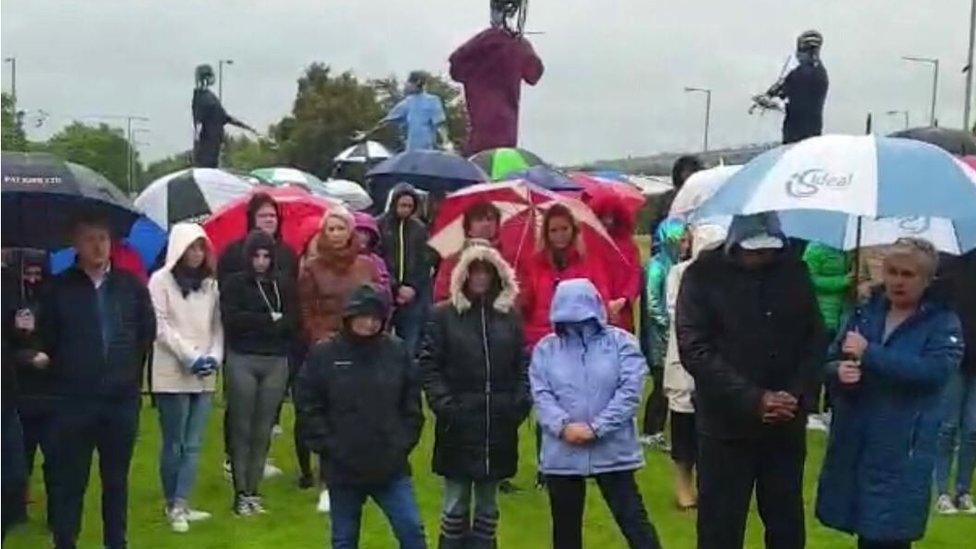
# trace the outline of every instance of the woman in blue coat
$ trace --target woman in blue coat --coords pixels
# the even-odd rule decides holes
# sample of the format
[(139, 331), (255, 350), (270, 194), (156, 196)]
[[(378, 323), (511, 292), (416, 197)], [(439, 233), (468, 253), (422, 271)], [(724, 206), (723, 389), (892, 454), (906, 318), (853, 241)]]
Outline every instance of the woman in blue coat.
[(941, 303), (928, 298), (926, 290), (937, 267), (937, 252), (929, 242), (918, 239), (900, 239), (889, 249), (884, 262), (883, 291), (878, 291), (846, 324), (830, 350), (827, 377), (835, 397), (833, 422), (818, 487), (817, 517), (826, 525), (858, 536), (858, 546), (863, 549), (904, 549), (924, 535), (928, 516), (940, 412), (940, 396), (951, 374), (958, 366), (964, 351), (959, 318)]
[(616, 521), (631, 548), (656, 549), (660, 547), (655, 530), (649, 520), (634, 479), (634, 472), (643, 466), (643, 453), (637, 439), (635, 418), (647, 369), (636, 338), (632, 334), (608, 324), (606, 309), (594, 284), (587, 279), (570, 279), (558, 283), (551, 304), (549, 317), (555, 331), (538, 342), (534, 349), (530, 370), (530, 381), (537, 419), (542, 428), (540, 471), (545, 474), (551, 508), (553, 548), (580, 549), (587, 476), (594, 478)]

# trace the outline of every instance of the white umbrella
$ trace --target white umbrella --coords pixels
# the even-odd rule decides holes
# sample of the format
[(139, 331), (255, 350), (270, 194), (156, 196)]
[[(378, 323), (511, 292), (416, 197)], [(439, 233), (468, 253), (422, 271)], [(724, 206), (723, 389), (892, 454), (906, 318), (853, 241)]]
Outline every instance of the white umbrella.
[(356, 144), (344, 150), (333, 159), (335, 162), (358, 163), (364, 163), (383, 160), (390, 158), (393, 154), (385, 146), (378, 142), (374, 141), (365, 141)]
[(671, 217), (685, 219), (697, 209), (702, 203), (713, 195), (729, 178), (740, 170), (742, 166), (736, 165), (725, 165), (699, 171), (691, 175), (685, 182), (672, 201), (670, 212)]
[(344, 202), (350, 208), (357, 211), (369, 208), (372, 204), (372, 199), (367, 191), (357, 183), (352, 181), (340, 179), (331, 179), (325, 181), (322, 188), (324, 195)]
[(232, 200), (251, 192), (253, 186), (240, 178), (222, 170), (207, 168), (191, 168), (172, 173), (157, 179), (144, 189), (134, 201), (135, 207), (158, 225), (167, 229), (176, 222), (198, 219), (207, 216)]

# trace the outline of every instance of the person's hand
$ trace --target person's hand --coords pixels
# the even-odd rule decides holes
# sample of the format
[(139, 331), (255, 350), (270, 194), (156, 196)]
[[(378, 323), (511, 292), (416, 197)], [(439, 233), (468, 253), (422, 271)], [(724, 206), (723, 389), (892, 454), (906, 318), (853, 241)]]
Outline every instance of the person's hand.
[(860, 360), (868, 346), (868, 341), (855, 328), (855, 331), (848, 331), (842, 345), (842, 352), (853, 357), (857, 360)]
[(837, 373), (839, 381), (845, 385), (853, 385), (859, 383), (862, 373), (859, 364), (855, 361), (846, 360), (839, 363)]
[(190, 366), (190, 372), (194, 375), (201, 375), (207, 368), (207, 362), (205, 356), (201, 356), (196, 358)]
[(765, 391), (762, 396), (761, 403), (761, 409), (762, 419), (764, 423), (776, 423), (789, 421), (795, 418), (799, 404), (797, 398), (785, 391)]
[(15, 314), (14, 325), (16, 329), (29, 332), (33, 332), (35, 329), (35, 317), (30, 309), (21, 309)]
[(46, 369), (50, 364), (50, 358), (46, 353), (42, 352), (38, 352), (31, 360), (31, 366), (38, 369)]
[(609, 316), (614, 317), (620, 314), (620, 313), (626, 304), (626, 298), (619, 298), (610, 301), (607, 305), (609, 314)]
[(576, 445), (582, 445), (587, 443), (595, 438), (595, 435), (590, 427), (585, 423), (570, 423), (563, 428), (562, 437), (568, 443)]
[(270, 314), (273, 322), (277, 322), (282, 319), (283, 315), (283, 313), (279, 312), (271, 312)]
[(414, 299), (416, 292), (412, 287), (408, 286), (400, 286), (397, 292), (396, 301), (398, 305), (404, 305), (408, 303)]

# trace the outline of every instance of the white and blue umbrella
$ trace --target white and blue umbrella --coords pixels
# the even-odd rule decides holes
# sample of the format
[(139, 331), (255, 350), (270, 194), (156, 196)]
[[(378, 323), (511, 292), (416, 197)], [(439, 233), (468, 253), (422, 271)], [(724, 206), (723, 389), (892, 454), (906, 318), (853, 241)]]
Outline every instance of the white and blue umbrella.
[(726, 221), (733, 215), (777, 211), (785, 235), (816, 241), (844, 250), (873, 245), (889, 244), (901, 237), (914, 236), (928, 239), (941, 251), (958, 254), (976, 248), (976, 172), (951, 155), (932, 145), (904, 139), (867, 136), (823, 136), (775, 149), (761, 155), (715, 186), (714, 193), (699, 206), (692, 217), (699, 220)]

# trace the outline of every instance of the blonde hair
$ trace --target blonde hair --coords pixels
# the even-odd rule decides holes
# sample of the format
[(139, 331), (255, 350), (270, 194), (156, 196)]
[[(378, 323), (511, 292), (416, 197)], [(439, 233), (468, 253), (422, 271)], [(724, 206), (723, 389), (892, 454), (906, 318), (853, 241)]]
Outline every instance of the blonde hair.
[(929, 241), (921, 238), (913, 237), (904, 237), (898, 239), (890, 246), (885, 254), (885, 264), (891, 258), (896, 256), (903, 257), (907, 256), (912, 258), (924, 272), (929, 279), (933, 278), (937, 272), (939, 261), (938, 253), (934, 245)]

